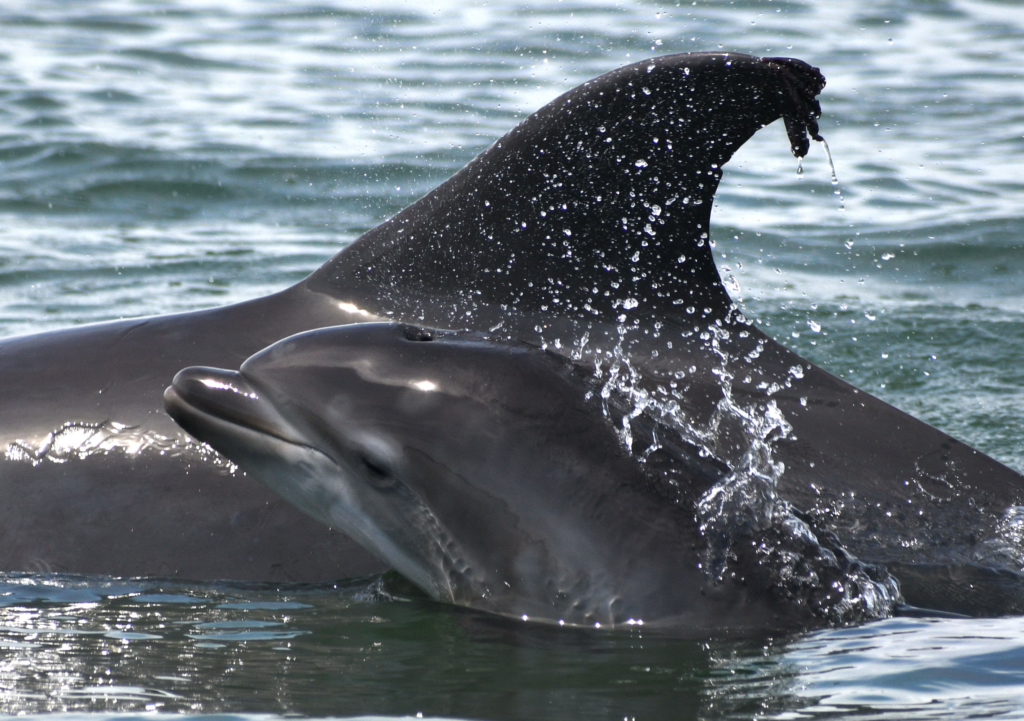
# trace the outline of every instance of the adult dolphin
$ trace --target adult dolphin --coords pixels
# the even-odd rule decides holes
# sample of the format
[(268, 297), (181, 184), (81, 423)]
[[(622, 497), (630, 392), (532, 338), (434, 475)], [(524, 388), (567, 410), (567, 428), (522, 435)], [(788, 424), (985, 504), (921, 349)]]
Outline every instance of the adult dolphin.
[(725, 54), (693, 54), (661, 57), (621, 68), (570, 91), (531, 116), (437, 189), (349, 246), (303, 282), (280, 293), (236, 305), (199, 312), (107, 323), (4, 340), (0, 345), (0, 531), (0, 570), (44, 570), (122, 575), (174, 575), (183, 577), (315, 581), (378, 570), (381, 565), (340, 534), (327, 532), (190, 441), (163, 413), (161, 395), (170, 378), (182, 367), (199, 364), (233, 367), (267, 344), (305, 329), (377, 319), (429, 320), (432, 324), (482, 329), (502, 324), (508, 336), (536, 336), (534, 329), (565, 321), (614, 322), (613, 301), (629, 293), (649, 303), (648, 314), (727, 302), (705, 242), (712, 199), (724, 162), (757, 130), (783, 116), (796, 154), (807, 152), (806, 129), (815, 135), (822, 76), (800, 61)]
[[(520, 342), (496, 341), (478, 333), (430, 330), (401, 324), (368, 323), (310, 331), (282, 340), (248, 359), (238, 371), (197, 367), (181, 370), (164, 394), (169, 414), (187, 431), (217, 449), (312, 517), (343, 530), (437, 600), (533, 621), (592, 626), (656, 623), (689, 632), (809, 626), (889, 616), (900, 595), (885, 570), (863, 566), (836, 546), (824, 547), (805, 523), (791, 515), (773, 529), (752, 529), (748, 537), (774, 552), (755, 554), (716, 545), (725, 540), (704, 531), (696, 510), (702, 498), (730, 481), (731, 470), (609, 392), (590, 372), (565, 358)], [(721, 575), (707, 564), (717, 551), (732, 555)], [(630, 416), (629, 449), (616, 427)]]

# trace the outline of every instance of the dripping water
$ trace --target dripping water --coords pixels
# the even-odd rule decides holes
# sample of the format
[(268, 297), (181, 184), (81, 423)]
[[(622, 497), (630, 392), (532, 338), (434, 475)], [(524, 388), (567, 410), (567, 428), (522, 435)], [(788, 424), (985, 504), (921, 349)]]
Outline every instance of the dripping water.
[(831, 177), (831, 182), (835, 189), (834, 193), (837, 197), (839, 201), (839, 211), (845, 211), (845, 202), (839, 187), (839, 183), (834, 164), (827, 141), (822, 137), (816, 139), (821, 143), (830, 167)]

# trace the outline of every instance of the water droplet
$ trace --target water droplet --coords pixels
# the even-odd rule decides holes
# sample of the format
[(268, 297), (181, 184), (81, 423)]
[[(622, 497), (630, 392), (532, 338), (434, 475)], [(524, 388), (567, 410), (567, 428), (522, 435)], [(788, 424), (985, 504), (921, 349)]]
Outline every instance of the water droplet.
[[(831, 182), (833, 186), (838, 186), (839, 181), (838, 180), (832, 156), (828, 145), (823, 137), (819, 140), (824, 150), (830, 167), (831, 175)], [(839, 211), (845, 211), (845, 203), (843, 197), (839, 188), (837, 187), (834, 193), (839, 198)]]

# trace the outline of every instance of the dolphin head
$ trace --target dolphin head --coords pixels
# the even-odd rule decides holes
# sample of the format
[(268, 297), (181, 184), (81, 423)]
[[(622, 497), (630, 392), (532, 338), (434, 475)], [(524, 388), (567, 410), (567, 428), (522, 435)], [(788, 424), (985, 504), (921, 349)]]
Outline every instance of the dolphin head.
[(572, 623), (614, 623), (654, 612), (649, 599), (679, 604), (662, 591), (667, 578), (674, 585), (693, 563), (692, 542), (676, 508), (645, 495), (647, 482), (567, 361), (521, 343), (492, 341), (476, 333), (425, 330), (400, 324), (364, 324), (317, 330), (286, 338), (250, 358), (235, 372), (195, 367), (180, 371), (164, 395), (169, 413), (191, 434), (209, 444), (316, 519), (350, 535), (436, 599), (505, 614)]
[(398, 358), (381, 357), (380, 342), (413, 344), (432, 337), (387, 324), (382, 327), (356, 326), (315, 331), (281, 341), (248, 360), (239, 371), (192, 366), (179, 372), (165, 392), (165, 404), (170, 415), (193, 436), (204, 441), (312, 517), (351, 536), (437, 599), (455, 601), (460, 589), (440, 572), (446, 539), (436, 520), (406, 482), (411, 465), (407, 456), (419, 446), (431, 446), (441, 419), (430, 419), (437, 370)]

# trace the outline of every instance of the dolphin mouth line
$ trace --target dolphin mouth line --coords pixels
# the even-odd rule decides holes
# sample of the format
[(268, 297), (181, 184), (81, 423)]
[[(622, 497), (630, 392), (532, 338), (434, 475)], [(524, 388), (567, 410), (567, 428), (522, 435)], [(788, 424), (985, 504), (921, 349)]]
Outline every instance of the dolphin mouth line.
[(170, 386), (164, 391), (164, 401), (169, 415), (179, 424), (192, 422), (197, 419), (210, 423), (221, 424), (271, 438), (289, 445), (321, 452), (314, 447), (307, 444), (298, 442), (266, 427), (257, 426), (229, 416), (212, 413), (184, 398), (174, 387)]
[[(314, 451), (324, 456), (323, 452), (291, 433), (272, 417), (277, 413), (249, 382), (239, 374), (233, 376), (234, 385), (222, 381), (214, 376), (192, 372), (187, 368), (177, 374), (169, 387), (165, 389), (163, 396), (167, 412), (179, 425), (196, 438), (201, 438), (206, 434), (192, 432), (206, 426), (223, 426), (273, 439), (291, 446)], [(248, 388), (244, 391), (237, 388), (238, 380)], [(225, 403), (226, 399), (235, 403)]]

